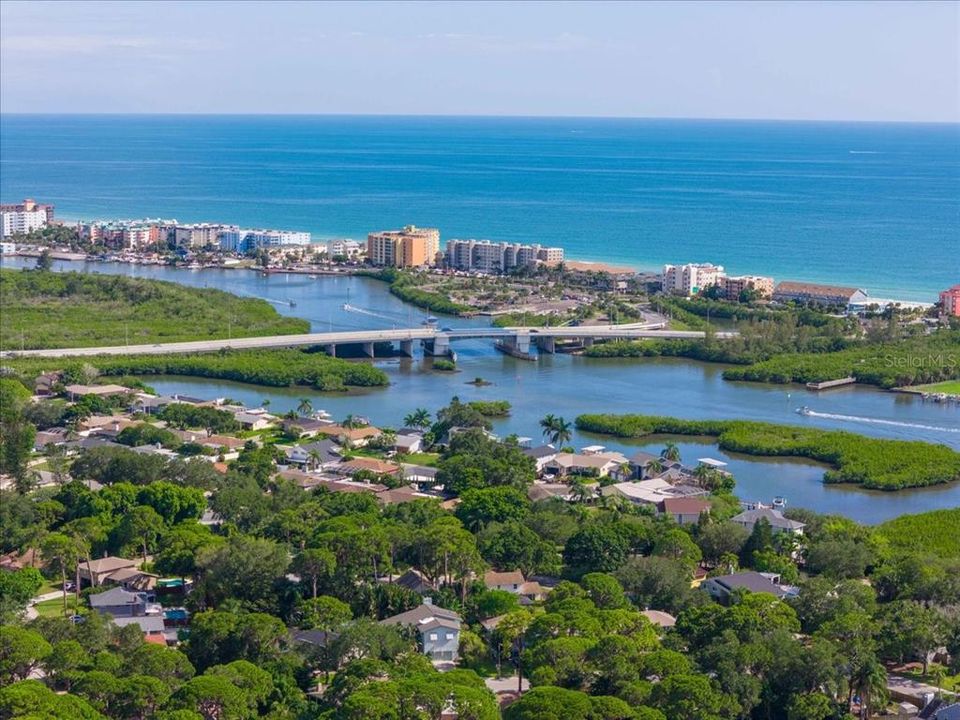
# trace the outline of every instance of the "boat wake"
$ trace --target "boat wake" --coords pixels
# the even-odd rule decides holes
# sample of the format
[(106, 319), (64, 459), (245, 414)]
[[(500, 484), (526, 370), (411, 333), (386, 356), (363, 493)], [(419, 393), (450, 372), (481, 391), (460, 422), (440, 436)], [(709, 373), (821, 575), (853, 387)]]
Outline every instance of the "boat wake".
[(818, 412), (807, 409), (803, 414), (807, 416), (844, 421), (877, 424), (949, 433), (960, 433), (960, 428), (953, 428), (915, 423), (904, 422), (859, 416), (854, 416), (839, 414)]

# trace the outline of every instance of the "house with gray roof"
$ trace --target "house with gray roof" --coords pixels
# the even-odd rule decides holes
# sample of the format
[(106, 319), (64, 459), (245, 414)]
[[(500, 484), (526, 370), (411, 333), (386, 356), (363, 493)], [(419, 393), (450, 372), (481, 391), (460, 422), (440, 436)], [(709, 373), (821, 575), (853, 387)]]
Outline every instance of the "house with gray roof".
[(780, 575), (773, 573), (763, 573), (752, 571), (745, 571), (732, 574), (709, 578), (701, 583), (700, 587), (718, 601), (727, 601), (737, 590), (768, 593), (781, 599), (796, 596), (799, 592), (796, 587), (781, 584)]
[(458, 660), (459, 638), (461, 617), (455, 612), (433, 605), (431, 598), (424, 598), (423, 603), (416, 608), (382, 620), (381, 625), (398, 625), (415, 628), (423, 653), (436, 663), (454, 663)]
[(747, 510), (731, 518), (731, 522), (745, 528), (748, 532), (752, 532), (754, 527), (761, 519), (765, 519), (770, 525), (773, 533), (785, 532), (802, 535), (805, 527), (804, 523), (786, 518), (780, 511), (770, 508), (756, 508), (751, 510)]

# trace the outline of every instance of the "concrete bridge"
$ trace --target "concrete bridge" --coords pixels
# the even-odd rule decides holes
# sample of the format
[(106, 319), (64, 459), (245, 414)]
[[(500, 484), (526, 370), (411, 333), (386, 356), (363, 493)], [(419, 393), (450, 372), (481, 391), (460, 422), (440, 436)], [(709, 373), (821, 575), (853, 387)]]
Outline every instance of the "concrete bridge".
[[(495, 339), (501, 347), (520, 354), (529, 354), (532, 341), (543, 353), (555, 352), (557, 340), (577, 340), (587, 347), (597, 340), (654, 338), (669, 339), (703, 339), (703, 331), (677, 331), (664, 329), (662, 324), (634, 324), (530, 328), (511, 327), (505, 328), (485, 327), (445, 330), (430, 326), (404, 329), (347, 331), (154, 344), (14, 351), (10, 350), (0, 352), (0, 358), (39, 357), (54, 358), (105, 355), (137, 355), (212, 352), (226, 350), (316, 346), (322, 346), (335, 357), (338, 345), (358, 345), (368, 357), (374, 357), (376, 343), (397, 343), (401, 354), (412, 357), (415, 343), (419, 342), (427, 355), (444, 356), (451, 354), (451, 342), (469, 339)], [(715, 337), (723, 339), (735, 336), (736, 332), (716, 332)]]

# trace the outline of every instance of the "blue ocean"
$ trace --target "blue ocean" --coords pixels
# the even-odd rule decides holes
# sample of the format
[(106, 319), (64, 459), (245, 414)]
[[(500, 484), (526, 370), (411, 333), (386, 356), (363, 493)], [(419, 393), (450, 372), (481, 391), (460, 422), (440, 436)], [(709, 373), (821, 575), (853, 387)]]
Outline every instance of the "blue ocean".
[(732, 272), (855, 285), (875, 296), (932, 301), (939, 290), (960, 281), (960, 125), (671, 120), (302, 116), (0, 116), (0, 197), (4, 203), (30, 197), (57, 205), (57, 216), (70, 219), (160, 217), (312, 231), (316, 238), (363, 237), (370, 230), (413, 224), (440, 227), (442, 238), (467, 237), (561, 245), (569, 257), (653, 269), (665, 262), (715, 262)]

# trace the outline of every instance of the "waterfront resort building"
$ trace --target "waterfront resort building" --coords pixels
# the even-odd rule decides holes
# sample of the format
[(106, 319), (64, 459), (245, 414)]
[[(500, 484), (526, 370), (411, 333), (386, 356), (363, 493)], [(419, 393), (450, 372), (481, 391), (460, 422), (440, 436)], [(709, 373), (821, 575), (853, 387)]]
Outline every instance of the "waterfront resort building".
[(662, 276), (662, 286), (663, 292), (687, 296), (696, 295), (707, 288), (721, 283), (725, 275), (723, 266), (718, 266), (708, 263), (690, 264), (680, 265), (664, 265)]
[(943, 308), (943, 313), (948, 316), (956, 317), (960, 317), (960, 283), (939, 293), (939, 300)]
[(440, 231), (434, 228), (420, 228), (409, 224), (401, 230), (380, 231), (369, 233), (367, 241), (367, 256), (371, 263), (377, 266), (404, 268), (431, 266), (437, 265), (440, 250)]
[(746, 276), (729, 276), (722, 279), (722, 283), (725, 299), (733, 301), (738, 300), (744, 291), (754, 291), (758, 298), (768, 298), (773, 294), (774, 286), (774, 281), (772, 277), (744, 275)]
[(17, 234), (26, 234), (45, 227), (54, 220), (54, 206), (36, 203), (33, 199), (25, 199), (21, 204), (0, 204), (0, 233), (4, 238)]
[(0, 242), (0, 255), (14, 255), (16, 252), (16, 248), (15, 243), (11, 242)]
[(543, 247), (538, 244), (528, 245), (516, 243), (494, 242), (487, 240), (464, 240), (454, 239), (447, 242), (446, 261), (447, 267), (456, 270), (494, 274), (508, 272), (516, 268), (534, 266), (539, 263), (555, 265), (564, 261), (564, 251), (560, 247)]
[(777, 285), (773, 295), (774, 300), (780, 302), (793, 302), (806, 303), (828, 307), (841, 307), (845, 309), (855, 305), (859, 306), (868, 302), (867, 294), (862, 290), (857, 288), (816, 284), (797, 281), (783, 281)]

